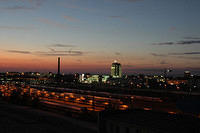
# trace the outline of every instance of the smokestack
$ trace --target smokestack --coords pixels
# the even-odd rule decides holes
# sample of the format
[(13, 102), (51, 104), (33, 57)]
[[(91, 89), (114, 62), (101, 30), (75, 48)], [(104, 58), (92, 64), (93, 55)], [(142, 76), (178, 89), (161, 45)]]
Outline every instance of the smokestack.
[(58, 73), (56, 74), (60, 75), (60, 57), (58, 57)]

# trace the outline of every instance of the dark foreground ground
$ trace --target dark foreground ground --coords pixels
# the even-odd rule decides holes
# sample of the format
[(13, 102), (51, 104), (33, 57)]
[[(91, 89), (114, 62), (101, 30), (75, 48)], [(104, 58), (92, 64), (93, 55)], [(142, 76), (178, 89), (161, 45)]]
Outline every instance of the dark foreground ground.
[(97, 128), (95, 124), (83, 121), (78, 120), (53, 113), (48, 112), (35, 109), (34, 109), (30, 107), (19, 106), (2, 102), (0, 100), (0, 133), (95, 133), (97, 132)]

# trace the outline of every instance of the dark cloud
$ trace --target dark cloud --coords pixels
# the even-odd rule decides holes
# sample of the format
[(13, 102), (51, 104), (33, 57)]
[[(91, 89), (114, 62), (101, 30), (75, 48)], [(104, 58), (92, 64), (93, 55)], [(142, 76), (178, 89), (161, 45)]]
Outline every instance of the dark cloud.
[(174, 45), (176, 43), (172, 42), (165, 42), (161, 43), (153, 43), (153, 45)]
[(50, 51), (55, 52), (55, 49), (51, 48), (49, 48)]
[(43, 52), (39, 51), (34, 53), (34, 54), (42, 56), (80, 56), (84, 54), (84, 52), (80, 51), (74, 51), (70, 50), (72, 51), (57, 51)]
[(151, 53), (152, 56), (160, 57), (164, 57), (167, 56), (163, 54)]
[(31, 52), (30, 51), (26, 51), (14, 50), (7, 50), (7, 52), (20, 54), (31, 54)]
[(184, 37), (184, 39), (188, 39), (195, 40), (200, 40), (200, 37)]
[(52, 47), (75, 47), (75, 45), (62, 44), (53, 44), (48, 46)]
[(199, 55), (200, 53), (200, 52), (187, 52), (183, 53), (169, 53), (169, 55)]
[(153, 45), (189, 45), (196, 44), (200, 44), (200, 38), (198, 37), (185, 37), (183, 38), (187, 40), (182, 40), (175, 42), (165, 42), (157, 43), (153, 43)]
[(50, 51), (45, 52), (41, 51), (39, 51), (35, 52), (36, 55), (47, 56), (81, 56), (87, 53), (84, 52), (79, 50), (72, 50), (75, 46), (76, 48), (76, 45), (62, 44), (51, 44), (53, 45), (48, 45), (47, 47)]
[(179, 45), (187, 45), (196, 44), (200, 44), (200, 40), (183, 40), (185, 41), (180, 41), (175, 44)]
[(50, 51), (31, 51), (33, 52), (29, 51), (15, 50), (6, 50), (6, 52), (20, 54), (28, 54), (40, 56), (81, 56), (87, 53), (79, 50), (65, 50), (61, 51), (53, 49), (48, 50)]
[(189, 53), (185, 53), (183, 54), (190, 55), (195, 55), (200, 54), (200, 52), (187, 52)]

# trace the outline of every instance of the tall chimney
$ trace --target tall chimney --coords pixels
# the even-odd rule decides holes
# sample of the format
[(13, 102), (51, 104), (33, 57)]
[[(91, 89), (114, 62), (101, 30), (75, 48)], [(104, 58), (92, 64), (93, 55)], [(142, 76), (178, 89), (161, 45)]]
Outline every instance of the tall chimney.
[(58, 57), (58, 73), (56, 74), (60, 75), (60, 57)]

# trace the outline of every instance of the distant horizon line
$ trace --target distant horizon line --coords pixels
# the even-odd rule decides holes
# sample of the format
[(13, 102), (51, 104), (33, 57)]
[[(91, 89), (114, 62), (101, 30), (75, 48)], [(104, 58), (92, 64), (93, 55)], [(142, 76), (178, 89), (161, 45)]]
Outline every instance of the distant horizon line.
[[(7, 73), (35, 73), (46, 74), (51, 73), (56, 75), (58, 73), (56, 72), (50, 72), (52, 71), (47, 72), (33, 71), (0, 71), (0, 74)], [(165, 74), (162, 72), (135, 72), (133, 73), (124, 73), (121, 75), (141, 75), (139, 74), (146, 75), (156, 75), (161, 76)], [(61, 72), (61, 76), (63, 73), (64, 75), (77, 74), (84, 74), (99, 75), (112, 75), (109, 73), (104, 73), (98, 72), (100, 73), (88, 72)], [(175, 73), (171, 72), (173, 73), (169, 73), (166, 75), (173, 76), (178, 76), (182, 75), (182, 76), (184, 75), (184, 71), (181, 72), (183, 73), (178, 72), (180, 73)], [(196, 74), (191, 73), (191, 75), (200, 75), (200, 73), (194, 73)]]

